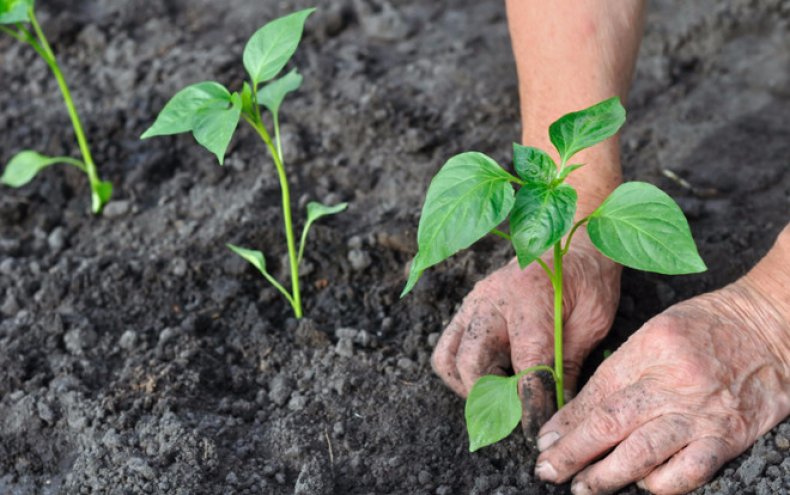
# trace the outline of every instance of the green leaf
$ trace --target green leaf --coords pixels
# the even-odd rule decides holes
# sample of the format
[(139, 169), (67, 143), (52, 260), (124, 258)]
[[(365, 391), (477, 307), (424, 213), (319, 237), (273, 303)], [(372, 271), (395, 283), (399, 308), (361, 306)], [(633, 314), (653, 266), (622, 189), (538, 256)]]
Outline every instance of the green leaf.
[(268, 275), (265, 258), (262, 252), (237, 246), (232, 244), (227, 244), (228, 248), (258, 269), (263, 275)]
[(199, 113), (211, 109), (225, 110), (231, 101), (231, 95), (225, 87), (218, 83), (211, 81), (206, 81), (186, 87), (173, 96), (160, 113), (152, 126), (142, 134), (141, 139), (145, 139), (156, 136), (177, 134), (194, 130)]
[(504, 377), (493, 375), (485, 375), (474, 384), (466, 400), (465, 411), (466, 424), (469, 437), (469, 451), (473, 452), (481, 448), (497, 442), (509, 436), (519, 423), (522, 416), (522, 405), (518, 395), (517, 387), (519, 376)]
[(348, 204), (344, 202), (331, 206), (324, 205), (317, 202), (310, 202), (307, 206), (307, 219), (304, 227), (302, 233), (298, 255), (298, 262), (302, 261), (308, 232), (313, 223), (317, 220), (322, 217), (339, 213), (347, 209)]
[(300, 41), (306, 19), (316, 8), (310, 8), (281, 17), (268, 23), (258, 30), (249, 40), (245, 47), (243, 54), (243, 63), (252, 80), (254, 86), (274, 78), (283, 68), (294, 53)]
[(225, 109), (211, 106), (202, 109), (197, 112), (194, 126), (193, 135), (198, 142), (216, 156), (222, 166), (225, 153), (240, 119), (242, 104), (242, 98), (237, 92), (230, 96), (230, 106), (225, 105)]
[(301, 85), (303, 78), (294, 68), (289, 73), (282, 77), (269, 83), (258, 91), (258, 102), (265, 107), (277, 118), (279, 108), (286, 95), (290, 92), (297, 90)]
[(8, 163), (0, 179), (0, 183), (17, 188), (23, 186), (28, 183), (42, 170), (51, 165), (59, 163), (80, 163), (79, 167), (85, 167), (81, 163), (74, 159), (67, 157), (49, 157), (30, 150), (24, 150), (15, 155)]
[(109, 202), (113, 192), (113, 186), (111, 182), (107, 181), (100, 181), (92, 187), (92, 192), (91, 196), (92, 200), (92, 212), (96, 214), (100, 213), (107, 202)]
[(615, 261), (631, 268), (665, 274), (683, 274), (703, 272), (707, 269), (697, 250), (687, 221), (680, 207), (665, 193), (653, 185), (642, 182), (627, 182), (618, 187), (591, 215), (587, 228), (590, 239), (603, 254)]
[(539, 183), (550, 184), (557, 176), (558, 169), (554, 161), (548, 154), (541, 150), (533, 147), (525, 146), (513, 143), (513, 153), (514, 167), (517, 173), (522, 179), (528, 183), (539, 182)]
[(0, 0), (0, 24), (13, 24), (25, 22), (29, 22), (28, 10), (33, 8), (34, 4), (34, 0)]
[(577, 202), (577, 195), (575, 190), (567, 184), (560, 184), (554, 187), (539, 183), (531, 183), (522, 187), (517, 194), (510, 219), (511, 240), (516, 252), (520, 267), (524, 268), (543, 254), (565, 235), (572, 226)]
[(412, 261), (410, 266), (409, 275), (405, 286), (400, 295), (401, 298), (408, 294), (414, 287), (421, 277), (424, 272), (424, 270), (414, 268), (421, 263), (418, 258), (419, 258), (419, 253)]
[(565, 115), (551, 125), (549, 129), (550, 140), (558, 151), (563, 162), (564, 163), (580, 150), (590, 147), (614, 135), (625, 122), (626, 114), (625, 110), (621, 104), (618, 97), (613, 97), (586, 109)]
[(431, 182), (422, 211), (418, 231), (418, 253), (412, 265), (410, 280), (402, 295), (407, 294), (419, 277), (415, 272), (419, 273), (468, 247), (488, 233), (506, 218), (514, 203), (514, 191), (509, 182), (513, 177), (488, 156), (477, 152), (467, 152), (455, 156), (448, 160)]
[(244, 81), (241, 93), (242, 109), (242, 114), (248, 115), (251, 119), (256, 115), (255, 109), (255, 105), (253, 103), (253, 98), (252, 91), (250, 85)]
[(568, 165), (562, 170), (560, 172), (557, 178), (560, 182), (564, 181), (572, 172), (584, 166), (584, 164), (576, 164), (572, 165)]

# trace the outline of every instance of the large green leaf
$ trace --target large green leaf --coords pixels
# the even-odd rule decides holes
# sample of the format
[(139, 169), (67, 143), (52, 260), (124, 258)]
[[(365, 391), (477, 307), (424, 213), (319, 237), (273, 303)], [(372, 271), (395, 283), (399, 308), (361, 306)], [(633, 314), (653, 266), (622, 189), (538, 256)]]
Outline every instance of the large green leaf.
[(522, 405), (518, 395), (517, 385), (519, 379), (518, 375), (507, 377), (492, 375), (482, 376), (475, 384), (470, 391), (466, 401), (465, 414), (467, 429), (469, 437), (469, 451), (473, 452), (483, 447), (497, 442), (510, 435), (519, 423), (522, 416)]
[(231, 95), (225, 87), (218, 83), (211, 81), (207, 81), (188, 86), (177, 93), (165, 106), (152, 126), (142, 134), (141, 139), (164, 135), (171, 135), (190, 131), (194, 129), (198, 119), (199, 112), (211, 109), (227, 109), (231, 101)]
[(706, 267), (699, 255), (687, 221), (680, 207), (665, 193), (651, 184), (640, 182), (627, 182), (618, 187), (591, 215), (587, 228), (590, 239), (603, 254), (621, 264), (637, 269), (665, 274), (685, 274), (705, 271)]
[(510, 219), (510, 234), (521, 268), (525, 267), (543, 254), (566, 234), (572, 225), (577, 203), (577, 195), (575, 190), (567, 184), (560, 184), (553, 187), (540, 183), (528, 183), (520, 189), (516, 196), (515, 202)]
[(223, 109), (211, 106), (201, 109), (197, 113), (194, 125), (193, 134), (197, 141), (216, 156), (220, 164), (223, 165), (224, 155), (240, 119), (242, 104), (242, 98), (237, 92), (230, 96), (230, 107), (227, 103)]
[(515, 171), (522, 179), (528, 183), (539, 182), (539, 183), (550, 184), (557, 176), (558, 169), (554, 161), (548, 154), (541, 150), (533, 147), (525, 146), (513, 142), (513, 158)]
[(0, 183), (16, 188), (23, 186), (28, 183), (42, 170), (51, 165), (59, 163), (69, 163), (73, 164), (80, 163), (77, 167), (85, 167), (81, 163), (74, 159), (66, 157), (51, 157), (43, 155), (31, 150), (24, 150), (15, 155), (8, 163), (0, 179)]
[(294, 68), (286, 75), (269, 83), (258, 91), (258, 102), (265, 107), (277, 118), (280, 106), (286, 95), (290, 92), (297, 90), (301, 85), (303, 78)]
[(307, 235), (312, 224), (317, 220), (325, 216), (333, 215), (342, 212), (347, 208), (348, 204), (344, 202), (335, 205), (329, 206), (316, 202), (310, 202), (307, 206), (307, 219), (301, 235), (298, 257), (298, 261), (301, 261), (303, 257)]
[(476, 152), (467, 152), (455, 156), (448, 160), (431, 182), (422, 211), (418, 231), (418, 253), (412, 265), (410, 278), (401, 296), (410, 291), (419, 278), (417, 274), (468, 247), (485, 235), (505, 219), (513, 206), (515, 192), (509, 182), (513, 178), (493, 160), (484, 154)]
[(33, 0), (0, 0), (0, 24), (14, 24), (24, 22), (29, 22), (29, 9), (33, 8), (34, 2)]
[(306, 18), (316, 9), (310, 8), (271, 21), (258, 30), (249, 40), (245, 47), (243, 54), (243, 63), (250, 76), (254, 86), (274, 78), (283, 68), (294, 53), (301, 39)]
[(550, 140), (559, 153), (564, 163), (580, 150), (590, 147), (614, 135), (625, 122), (626, 114), (625, 110), (617, 97), (612, 97), (586, 109), (565, 115), (551, 125), (549, 129)]

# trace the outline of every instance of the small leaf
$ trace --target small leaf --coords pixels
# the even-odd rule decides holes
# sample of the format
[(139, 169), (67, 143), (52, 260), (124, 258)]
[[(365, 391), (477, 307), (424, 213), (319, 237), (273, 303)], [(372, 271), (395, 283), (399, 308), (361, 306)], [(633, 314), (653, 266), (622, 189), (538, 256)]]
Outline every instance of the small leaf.
[[(453, 156), (439, 171), (430, 184), (421, 216), (418, 231), (418, 253), (412, 265), (412, 272), (421, 272), (466, 248), (487, 234), (505, 219), (513, 206), (515, 192), (509, 182), (513, 178), (493, 160), (482, 153), (468, 152)], [(410, 279), (412, 288), (416, 281), (411, 274)]]
[(642, 182), (627, 182), (618, 187), (591, 215), (587, 228), (590, 239), (603, 254), (615, 261), (631, 268), (671, 275), (703, 272), (707, 269), (697, 250), (687, 221), (680, 207), (665, 193), (653, 185)]
[(216, 156), (222, 166), (225, 153), (240, 119), (242, 104), (241, 96), (235, 92), (231, 97), (231, 107), (219, 108), (211, 106), (198, 111), (194, 127), (193, 134), (197, 141)]
[(566, 184), (560, 184), (553, 187), (538, 183), (528, 183), (520, 189), (516, 196), (515, 203), (510, 219), (511, 239), (516, 252), (520, 267), (524, 268), (543, 254), (566, 234), (573, 224), (573, 218), (576, 210), (577, 196), (576, 191), (570, 186)]
[(245, 248), (231, 244), (227, 244), (228, 248), (258, 269), (262, 274), (267, 275), (265, 258), (262, 252), (255, 250)]
[(279, 108), (286, 95), (290, 92), (297, 90), (301, 85), (303, 78), (294, 68), (289, 73), (282, 77), (269, 83), (258, 91), (258, 102), (269, 110), (276, 118), (278, 114)]
[(29, 22), (28, 10), (33, 8), (34, 4), (34, 0), (0, 0), (0, 24), (13, 24), (25, 22)]
[(244, 81), (241, 93), (242, 109), (242, 113), (247, 115), (251, 117), (255, 115), (255, 109), (254, 109), (252, 93), (250, 85)]
[(525, 146), (513, 143), (513, 153), (514, 167), (517, 173), (522, 179), (528, 183), (537, 182), (546, 184), (550, 184), (557, 176), (557, 167), (554, 161), (548, 154), (541, 150), (533, 147)]
[(559, 181), (563, 181), (574, 171), (584, 166), (584, 164), (576, 164), (572, 165), (568, 165), (561, 171), (560, 172), (557, 178)]
[(518, 376), (505, 377), (493, 375), (486, 375), (479, 379), (473, 386), (469, 393), (465, 407), (465, 414), (467, 429), (469, 437), (469, 451), (473, 452), (481, 448), (497, 442), (509, 436), (519, 423), (522, 416), (522, 406), (517, 392)]
[(310, 202), (307, 206), (307, 217), (305, 225), (303, 229), (297, 258), (300, 262), (303, 257), (307, 235), (310, 228), (315, 221), (322, 217), (339, 213), (343, 211), (347, 208), (348, 204), (344, 202), (331, 206), (324, 205), (317, 202)]
[(579, 151), (594, 145), (614, 135), (625, 122), (626, 114), (625, 110), (617, 97), (613, 97), (581, 111), (566, 114), (550, 126), (549, 131), (550, 140), (558, 151), (564, 163)]
[(282, 70), (294, 53), (301, 39), (305, 22), (307, 18), (316, 8), (310, 8), (281, 17), (268, 23), (258, 30), (249, 40), (245, 47), (243, 54), (243, 63), (251, 78), (254, 86), (273, 78)]
[(111, 182), (107, 181), (99, 181), (96, 185), (92, 187), (92, 192), (91, 196), (92, 200), (92, 212), (96, 214), (100, 213), (107, 202), (109, 202), (113, 192), (113, 186)]
[(0, 180), (0, 183), (17, 188), (23, 186), (32, 180), (40, 171), (49, 166), (58, 163), (66, 163), (62, 157), (49, 157), (30, 150), (25, 150), (20, 152), (11, 159), (7, 165)]
[(231, 95), (225, 87), (215, 82), (207, 81), (188, 86), (177, 93), (165, 106), (152, 126), (142, 134), (141, 139), (145, 139), (156, 136), (177, 134), (193, 130), (199, 113), (211, 109), (226, 109), (231, 101)]

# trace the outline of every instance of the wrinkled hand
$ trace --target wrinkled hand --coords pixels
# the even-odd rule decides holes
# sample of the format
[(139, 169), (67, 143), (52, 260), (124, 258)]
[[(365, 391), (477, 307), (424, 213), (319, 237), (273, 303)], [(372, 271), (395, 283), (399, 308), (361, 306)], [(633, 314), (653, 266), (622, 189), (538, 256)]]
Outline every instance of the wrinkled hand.
[[(542, 427), (538, 444), (542, 451), (535, 472), (544, 480), (563, 483), (576, 473), (571, 490), (575, 495), (609, 493), (633, 482), (656, 494), (676, 494), (685, 493), (703, 484), (726, 462), (750, 447), (758, 436), (766, 432), (790, 413), (790, 323), (763, 294), (742, 280), (719, 291), (694, 298), (670, 308), (647, 323), (603, 363), (579, 395)], [(609, 454), (594, 462), (613, 448)]]
[[(516, 372), (530, 366), (553, 363), (553, 290), (548, 276), (538, 264), (534, 263), (522, 271), (514, 260), (477, 284), (464, 301), (462, 306), (442, 335), (433, 354), (432, 363), (435, 371), (456, 393), (465, 397), (477, 379), (486, 374), (505, 374), (511, 368)], [(587, 238), (579, 233), (564, 259), (565, 387), (570, 393), (574, 391), (582, 362), (589, 352), (607, 333), (612, 323), (619, 298), (620, 267), (595, 250)], [(533, 435), (554, 410), (553, 383), (532, 373), (523, 378), (519, 388), (525, 407), (524, 425)], [(551, 256), (543, 259), (551, 266)]]

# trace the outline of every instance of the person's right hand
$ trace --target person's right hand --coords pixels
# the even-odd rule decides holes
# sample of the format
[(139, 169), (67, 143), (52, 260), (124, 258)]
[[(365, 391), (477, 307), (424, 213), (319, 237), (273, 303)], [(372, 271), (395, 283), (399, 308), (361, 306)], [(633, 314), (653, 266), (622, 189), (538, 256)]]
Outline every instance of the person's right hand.
[[(464, 398), (479, 377), (488, 374), (504, 374), (540, 364), (554, 366), (554, 310), (552, 285), (545, 271), (535, 262), (522, 271), (513, 259), (508, 264), (478, 283), (465, 299), (463, 305), (443, 333), (433, 354), (432, 363), (435, 371), (449, 387)], [(575, 393), (577, 380), (583, 360), (607, 333), (613, 321), (619, 299), (621, 267), (598, 252), (591, 244), (584, 231), (580, 230), (574, 237), (570, 250), (563, 258), (564, 270), (563, 306), (564, 310), (564, 363), (566, 396)], [(529, 372), (522, 380), (519, 390), (524, 406), (523, 426), (532, 434), (551, 416), (554, 409), (553, 380)], [(549, 253), (542, 258), (551, 267), (552, 258)]]

